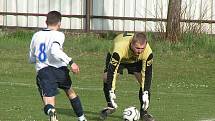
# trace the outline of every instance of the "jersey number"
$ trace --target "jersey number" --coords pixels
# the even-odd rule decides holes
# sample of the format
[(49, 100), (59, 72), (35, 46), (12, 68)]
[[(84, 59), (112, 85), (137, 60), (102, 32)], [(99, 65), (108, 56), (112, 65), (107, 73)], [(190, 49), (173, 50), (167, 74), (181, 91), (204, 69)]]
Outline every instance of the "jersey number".
[(46, 48), (45, 43), (41, 43), (39, 47), (39, 61), (42, 62), (46, 61), (47, 57), (46, 52), (45, 54), (45, 50)]

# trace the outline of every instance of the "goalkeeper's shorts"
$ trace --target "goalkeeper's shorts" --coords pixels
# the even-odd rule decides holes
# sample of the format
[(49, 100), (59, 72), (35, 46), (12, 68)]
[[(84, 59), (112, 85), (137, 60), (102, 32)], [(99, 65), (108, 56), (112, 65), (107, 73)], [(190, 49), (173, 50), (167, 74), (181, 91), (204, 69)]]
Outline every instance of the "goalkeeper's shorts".
[[(123, 69), (126, 68), (128, 72), (128, 74), (134, 74), (134, 72), (141, 72), (142, 68), (142, 61), (138, 61), (134, 63), (120, 63), (119, 68), (118, 66), (118, 71), (117, 72), (121, 74), (123, 74)], [(107, 72), (108, 68), (108, 64), (110, 63), (111, 55), (112, 54), (108, 53), (106, 59), (105, 66), (106, 64), (104, 71), (105, 72)]]

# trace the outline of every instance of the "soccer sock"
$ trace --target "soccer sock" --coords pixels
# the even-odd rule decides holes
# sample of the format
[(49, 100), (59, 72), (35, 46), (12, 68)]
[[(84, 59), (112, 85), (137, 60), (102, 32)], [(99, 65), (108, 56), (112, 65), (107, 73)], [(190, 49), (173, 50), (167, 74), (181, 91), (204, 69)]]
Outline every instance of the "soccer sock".
[(54, 109), (54, 106), (50, 104), (48, 104), (44, 106), (44, 112), (47, 116), (49, 112), (51, 109)]
[(107, 102), (111, 102), (109, 96), (109, 92), (108, 85), (109, 84), (105, 83), (103, 85), (103, 91)]
[(72, 99), (70, 99), (71, 104), (76, 115), (79, 117), (83, 115), (83, 109), (81, 103), (81, 102), (78, 96)]
[(77, 118), (81, 121), (87, 120), (86, 119), (84, 115), (83, 115)]

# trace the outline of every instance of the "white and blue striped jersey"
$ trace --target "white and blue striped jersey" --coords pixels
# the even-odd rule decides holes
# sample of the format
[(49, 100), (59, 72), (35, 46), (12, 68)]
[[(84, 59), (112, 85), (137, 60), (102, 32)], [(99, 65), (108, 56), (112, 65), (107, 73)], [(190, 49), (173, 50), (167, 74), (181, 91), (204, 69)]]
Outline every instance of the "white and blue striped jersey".
[(63, 66), (67, 66), (72, 59), (73, 58), (68, 57), (63, 51), (63, 45), (65, 37), (65, 36), (62, 32), (49, 30), (50, 29), (44, 29), (34, 34), (31, 41), (29, 55), (29, 59), (30, 63), (35, 63), (36, 72), (43, 68), (48, 66), (52, 66), (58, 68)]

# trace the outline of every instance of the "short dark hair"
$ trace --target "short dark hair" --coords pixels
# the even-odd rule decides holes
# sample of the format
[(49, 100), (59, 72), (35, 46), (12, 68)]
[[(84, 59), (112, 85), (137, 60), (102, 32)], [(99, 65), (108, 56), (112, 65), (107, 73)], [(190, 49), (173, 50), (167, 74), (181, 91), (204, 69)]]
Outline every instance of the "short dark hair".
[(57, 11), (50, 11), (47, 15), (46, 24), (49, 25), (55, 25), (60, 22), (61, 22), (61, 13)]
[(134, 43), (139, 42), (137, 43), (144, 44), (147, 40), (147, 38), (145, 34), (140, 32), (139, 33), (135, 33), (133, 37), (132, 42)]

